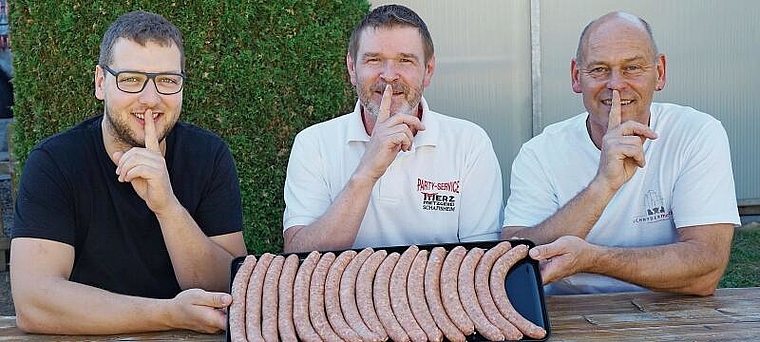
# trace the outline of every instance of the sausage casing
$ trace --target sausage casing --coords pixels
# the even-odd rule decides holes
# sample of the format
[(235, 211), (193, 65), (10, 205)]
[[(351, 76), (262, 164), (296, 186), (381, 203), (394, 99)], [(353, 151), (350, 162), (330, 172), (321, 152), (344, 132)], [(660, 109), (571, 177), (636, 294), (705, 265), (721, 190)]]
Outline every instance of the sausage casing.
[(424, 281), (425, 277), (425, 270), (428, 259), (428, 250), (420, 250), (415, 257), (412, 263), (407, 280), (407, 293), (410, 307), (414, 317), (427, 336), (428, 341), (440, 342), (443, 338), (443, 334), (436, 324), (432, 316), (425, 297)]
[(534, 338), (542, 338), (547, 335), (545, 329), (528, 320), (518, 313), (511, 304), (506, 292), (505, 279), (509, 269), (519, 261), (527, 256), (529, 247), (521, 244), (514, 247), (497, 259), (491, 272), (490, 279), (490, 287), (492, 296), (500, 312), (525, 335)]
[[(374, 252), (372, 248), (365, 248), (356, 255), (349, 263), (343, 273), (340, 280), (340, 306), (347, 323), (353, 328), (363, 341), (379, 342), (383, 340), (380, 336), (372, 331), (365, 323), (358, 309), (356, 288), (357, 286), (357, 277), (361, 268), (365, 262)], [(371, 287), (367, 291), (371, 306)], [(368, 283), (371, 285), (371, 279)]]
[(475, 287), (478, 300), (487, 318), (496, 326), (501, 330), (507, 340), (520, 340), (524, 335), (511, 323), (503, 316), (496, 306), (491, 294), (489, 283), (490, 272), (495, 262), (498, 258), (512, 248), (510, 242), (504, 241), (486, 251), (479, 261), (475, 270)]
[(409, 337), (397, 319), (391, 307), (390, 290), (390, 285), (391, 275), (395, 266), (399, 259), (400, 255), (394, 252), (387, 256), (380, 265), (374, 278), (373, 289), (373, 296), (375, 308), (380, 321), (388, 335), (393, 341), (404, 342), (409, 342)]
[(441, 272), (441, 291), (442, 301), (445, 311), (452, 321), (464, 335), (470, 335), (474, 333), (475, 329), (474, 324), (465, 311), (462, 305), (458, 290), (458, 279), (459, 269), (467, 251), (463, 246), (458, 246), (449, 251), (444, 261)]
[(442, 247), (436, 247), (431, 250), (425, 272), (425, 295), (430, 312), (437, 325), (449, 341), (456, 342), (464, 342), (466, 339), (464, 335), (451, 320), (444, 309), (441, 296), (441, 289), (440, 285), (441, 279), (441, 270), (443, 266), (443, 262), (446, 255), (446, 250)]
[(300, 340), (308, 342), (317, 342), (322, 341), (319, 335), (311, 324), (309, 312), (310, 294), (310, 283), (313, 272), (320, 257), (320, 253), (314, 250), (304, 259), (299, 268), (294, 282), (293, 305), (293, 318), (296, 331)]
[(356, 281), (356, 289), (355, 296), (359, 312), (366, 325), (383, 340), (387, 339), (388, 335), (377, 314), (376, 307), (373, 296), (374, 291), (373, 286), (379, 266), (385, 259), (388, 253), (384, 250), (379, 250), (370, 255), (365, 262), (361, 265)]
[(249, 341), (264, 341), (261, 329), (262, 301), (262, 296), (265, 277), (267, 271), (275, 255), (268, 253), (264, 253), (259, 258), (250, 278), (248, 288), (246, 295), (246, 334)]
[(325, 286), (325, 308), (328, 320), (335, 332), (345, 341), (357, 342), (361, 342), (361, 338), (346, 321), (341, 310), (340, 297), (340, 280), (349, 262), (358, 254), (352, 250), (348, 250), (340, 253), (328, 270)]
[(278, 291), (279, 297), (278, 316), (278, 330), (282, 341), (289, 342), (295, 342), (298, 340), (293, 320), (293, 298), (295, 277), (299, 266), (299, 257), (295, 254), (290, 254), (285, 260), (279, 282)]
[(250, 277), (256, 264), (256, 257), (253, 255), (248, 255), (241, 264), (233, 280), (231, 289), (231, 293), (233, 300), (229, 310), (229, 320), (230, 338), (232, 342), (243, 342), (247, 341), (245, 330), (245, 319), (246, 293)]
[(482, 248), (472, 248), (466, 255), (461, 264), (459, 273), (458, 284), (459, 295), (465, 310), (473, 322), (478, 332), (491, 341), (500, 341), (505, 339), (501, 331), (488, 320), (479, 304), (474, 286), (474, 279), (475, 267), (482, 256), (484, 252)]

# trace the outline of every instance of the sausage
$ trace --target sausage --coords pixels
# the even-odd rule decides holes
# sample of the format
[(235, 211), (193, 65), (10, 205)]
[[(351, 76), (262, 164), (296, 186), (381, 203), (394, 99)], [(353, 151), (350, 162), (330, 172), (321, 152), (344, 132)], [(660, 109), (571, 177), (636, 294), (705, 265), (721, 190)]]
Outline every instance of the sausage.
[(507, 340), (518, 340), (522, 338), (523, 334), (501, 314), (496, 305), (491, 294), (489, 284), (489, 276), (494, 263), (498, 258), (511, 248), (510, 242), (504, 241), (491, 248), (484, 253), (477, 265), (475, 271), (475, 287), (478, 301), (486, 316), (504, 335)]
[(458, 290), (458, 276), (461, 263), (466, 253), (466, 249), (461, 246), (457, 246), (450, 251), (444, 260), (441, 272), (441, 281), (440, 285), (443, 305), (446, 312), (453, 322), (464, 335), (471, 335), (475, 332), (474, 324), (465, 311), (460, 300)]
[(323, 254), (316, 266), (312, 275), (310, 285), (309, 314), (312, 324), (319, 335), (326, 341), (340, 341), (341, 339), (332, 328), (326, 317), (325, 308), (325, 284), (328, 271), (335, 259), (335, 254), (331, 252)]
[(418, 246), (412, 245), (405, 250), (401, 255), (392, 272), (389, 288), (392, 309), (399, 322), (413, 342), (423, 342), (427, 340), (427, 336), (421, 328), (412, 313), (407, 295), (407, 280), (410, 268), (413, 261), (419, 250)]
[[(358, 309), (356, 296), (357, 276), (361, 268), (370, 255), (374, 253), (373, 248), (365, 248), (355, 256), (349, 263), (343, 273), (340, 280), (340, 290), (339, 290), (341, 310), (348, 324), (353, 328), (363, 341), (379, 342), (383, 340), (380, 336), (372, 331), (365, 323), (362, 318)], [(367, 292), (369, 295), (370, 305), (371, 303), (371, 288)], [(369, 284), (371, 285), (371, 278)], [(372, 309), (374, 312), (374, 305)]]
[(252, 255), (248, 255), (241, 264), (238, 269), (233, 280), (231, 288), (231, 293), (233, 300), (230, 306), (229, 313), (229, 327), (230, 338), (232, 342), (247, 342), (245, 330), (245, 316), (246, 292), (251, 274), (256, 264), (256, 257)]
[(264, 283), (262, 294), (262, 335), (265, 341), (270, 342), (275, 342), (279, 340), (277, 327), (278, 293), (279, 280), (285, 258), (278, 254), (272, 261), (266, 273)]
[(344, 317), (340, 305), (340, 280), (349, 262), (358, 254), (352, 250), (348, 250), (339, 254), (329, 269), (327, 274), (325, 286), (325, 307), (328, 320), (335, 332), (345, 341), (357, 342), (361, 342), (360, 336), (349, 326)]
[(476, 294), (474, 280), (475, 267), (484, 253), (483, 249), (479, 248), (472, 248), (466, 255), (461, 264), (458, 277), (458, 289), (461, 300), (467, 313), (472, 320), (478, 332), (491, 341), (500, 341), (506, 339), (499, 329), (489, 321), (479, 304)]
[(269, 253), (264, 253), (259, 258), (250, 278), (246, 298), (246, 334), (249, 341), (264, 341), (261, 329), (262, 299), (263, 286), (266, 272), (275, 256)]
[(374, 278), (373, 289), (373, 296), (375, 308), (379, 319), (388, 335), (394, 342), (409, 342), (409, 337), (397, 319), (391, 307), (391, 301), (389, 292), (390, 286), (391, 275), (394, 268), (399, 259), (400, 255), (394, 252), (387, 256), (380, 265)]
[(412, 263), (409, 272), (407, 280), (407, 294), (412, 313), (414, 317), (427, 336), (427, 340), (438, 342), (442, 341), (443, 334), (436, 324), (432, 316), (425, 298), (424, 284), (425, 270), (429, 252), (426, 250), (420, 250), (417, 254)]
[(310, 291), (310, 283), (313, 272), (320, 257), (320, 253), (314, 250), (304, 259), (299, 268), (295, 279), (293, 292), (293, 318), (296, 331), (300, 340), (308, 342), (321, 342), (321, 338), (312, 326), (309, 315)]
[(293, 297), (295, 277), (299, 266), (299, 257), (295, 254), (290, 254), (285, 260), (279, 281), (278, 292), (279, 296), (278, 319), (278, 327), (280, 338), (286, 342), (297, 342), (298, 339), (296, 333), (293, 321)]
[(436, 247), (431, 250), (425, 272), (424, 286), (425, 288), (425, 296), (430, 311), (436, 324), (440, 328), (447, 339), (453, 342), (464, 342), (466, 339), (460, 330), (454, 324), (446, 313), (442, 303), (440, 283), (441, 279), (441, 271), (446, 253), (444, 247)]
[(528, 252), (529, 247), (521, 244), (516, 246), (497, 259), (491, 272), (490, 277), (490, 290), (497, 307), (502, 314), (524, 334), (533, 338), (542, 338), (547, 335), (545, 329), (528, 320), (518, 313), (511, 304), (506, 293), (505, 280), (508, 270), (518, 261), (526, 257)]
[(381, 263), (385, 260), (387, 253), (384, 249), (375, 252), (361, 265), (356, 281), (356, 291), (355, 293), (358, 310), (363, 320), (368, 327), (383, 340), (387, 339), (388, 335), (384, 327), (377, 316), (376, 306), (373, 299), (373, 282), (376, 277), (375, 275)]

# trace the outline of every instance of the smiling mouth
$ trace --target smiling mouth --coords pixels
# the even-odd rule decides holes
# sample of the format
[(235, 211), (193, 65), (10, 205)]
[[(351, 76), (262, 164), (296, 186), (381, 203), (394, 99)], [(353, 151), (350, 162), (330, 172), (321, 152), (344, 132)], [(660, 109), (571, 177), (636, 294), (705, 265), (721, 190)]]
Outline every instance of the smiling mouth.
[[(144, 112), (140, 113), (133, 113), (136, 117), (142, 120), (146, 119), (145, 118)], [(152, 118), (155, 120), (160, 114), (161, 113), (155, 112), (152, 113)]]
[[(622, 106), (628, 105), (634, 102), (634, 100), (621, 100), (620, 102)], [(602, 100), (602, 103), (607, 106), (611, 106), (612, 104), (612, 100), (610, 99), (606, 100)]]

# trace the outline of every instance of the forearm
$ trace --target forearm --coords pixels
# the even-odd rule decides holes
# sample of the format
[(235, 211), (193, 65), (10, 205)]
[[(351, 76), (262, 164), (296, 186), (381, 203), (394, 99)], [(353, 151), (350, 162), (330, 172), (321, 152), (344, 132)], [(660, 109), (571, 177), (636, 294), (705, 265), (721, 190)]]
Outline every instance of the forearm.
[[(707, 244), (697, 240), (688, 240), (660, 246), (632, 248), (624, 248), (600, 246), (593, 246), (593, 260), (587, 268), (586, 272), (606, 275), (615, 278), (657, 291), (702, 295), (709, 295), (713, 293), (725, 270), (728, 261), (730, 249), (730, 236), (726, 238), (726, 234), (722, 234), (723, 243)], [(729, 248), (723, 248), (727, 244)]]
[(176, 328), (171, 321), (170, 307), (172, 301), (119, 295), (96, 288), (55, 277), (36, 277), (30, 281), (23, 281), (14, 282), (14, 299), (16, 311), (17, 323), (20, 329), (32, 333), (63, 334), (109, 334), (168, 330)]
[(502, 234), (503, 239), (517, 237), (531, 240), (538, 244), (544, 244), (552, 242), (562, 236), (570, 235), (585, 238), (591, 229), (601, 216), (604, 210), (614, 195), (614, 191), (593, 180), (588, 186), (551, 216), (534, 227), (504, 227)]
[(284, 234), (284, 252), (302, 252), (316, 250), (339, 250), (352, 248), (368, 206), (371, 194), (375, 181), (364, 177), (353, 176), (324, 214), (311, 224), (304, 226), (295, 226), (286, 230)]
[(169, 211), (157, 215), (168, 252), (179, 284), (182, 289), (197, 288), (212, 291), (226, 291), (229, 283), (229, 266), (236, 255), (226, 250), (207, 236), (203, 232), (185, 208), (178, 204)]

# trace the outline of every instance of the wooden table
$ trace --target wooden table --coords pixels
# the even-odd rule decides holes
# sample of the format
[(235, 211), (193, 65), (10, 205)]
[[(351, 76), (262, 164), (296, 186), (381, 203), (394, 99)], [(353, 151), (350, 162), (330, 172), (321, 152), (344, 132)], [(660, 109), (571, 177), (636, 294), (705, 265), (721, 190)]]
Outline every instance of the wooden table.
[[(760, 287), (736, 289), (718, 289), (714, 296), (706, 297), (687, 296), (659, 293), (633, 293), (594, 295), (560, 296), (547, 297), (547, 305), (550, 316), (552, 334), (549, 341), (711, 341), (760, 341)], [(224, 335), (207, 335), (184, 331), (106, 336), (52, 336), (24, 334), (15, 327), (15, 317), (0, 317), (0, 341), (144, 341), (148, 340), (181, 341), (225, 341)]]

